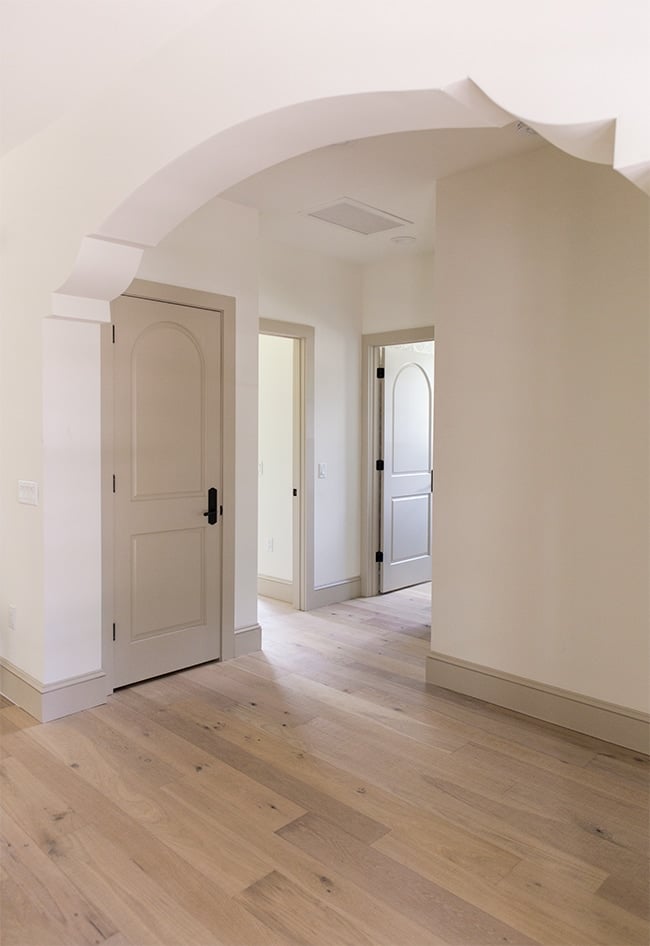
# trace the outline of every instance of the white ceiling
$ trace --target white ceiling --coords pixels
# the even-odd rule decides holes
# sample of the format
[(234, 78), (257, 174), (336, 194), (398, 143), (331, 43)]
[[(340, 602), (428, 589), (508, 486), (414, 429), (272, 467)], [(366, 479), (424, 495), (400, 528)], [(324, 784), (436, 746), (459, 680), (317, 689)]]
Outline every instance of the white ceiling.
[(178, 32), (185, 29), (196, 19), (224, 0), (0, 0), (0, 85), (1, 95), (0, 154), (4, 154), (115, 83), (123, 74), (151, 55)]
[[(223, 198), (260, 209), (262, 236), (357, 262), (367, 262), (388, 255), (420, 253), (432, 250), (436, 179), (511, 154), (542, 146), (542, 138), (518, 134), (514, 125), (501, 129), (440, 130), (389, 135), (339, 144), (294, 158), (264, 171), (225, 191)], [(0, 89), (1, 93), (0, 154), (18, 145), (101, 92), (209, 10), (225, 0), (0, 0)], [(344, 196), (414, 222), (398, 229), (364, 236), (306, 216), (307, 212)], [(398, 234), (417, 237), (412, 246), (396, 245), (390, 239)]]
[[(388, 256), (428, 252), (434, 247), (435, 180), (510, 155), (544, 146), (545, 142), (540, 137), (520, 131), (513, 124), (501, 129), (462, 129), (421, 131), (373, 137), (330, 146), (283, 162), (249, 178), (223, 192), (222, 197), (261, 210), (260, 229), (264, 238), (302, 247), (355, 262), (366, 263)], [(337, 201), (343, 196), (413, 222), (395, 229), (366, 236), (308, 216), (309, 211)], [(415, 236), (415, 242), (409, 245), (395, 244), (391, 238), (402, 235)]]

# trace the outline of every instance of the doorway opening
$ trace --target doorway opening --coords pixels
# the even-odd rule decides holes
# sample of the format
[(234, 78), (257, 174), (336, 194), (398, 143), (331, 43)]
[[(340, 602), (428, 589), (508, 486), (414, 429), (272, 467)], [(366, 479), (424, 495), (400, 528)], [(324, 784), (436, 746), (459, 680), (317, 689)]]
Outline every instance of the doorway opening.
[(431, 581), (432, 504), (434, 483), (433, 442), (434, 328), (428, 327), (363, 336), (363, 407), (364, 421), (362, 499), (362, 596), (372, 596)]
[(286, 602), (298, 611), (310, 608), (310, 591), (313, 587), (313, 481), (305, 472), (313, 467), (313, 357), (314, 329), (309, 326), (263, 319), (260, 323), (259, 348), (258, 511), (258, 595)]

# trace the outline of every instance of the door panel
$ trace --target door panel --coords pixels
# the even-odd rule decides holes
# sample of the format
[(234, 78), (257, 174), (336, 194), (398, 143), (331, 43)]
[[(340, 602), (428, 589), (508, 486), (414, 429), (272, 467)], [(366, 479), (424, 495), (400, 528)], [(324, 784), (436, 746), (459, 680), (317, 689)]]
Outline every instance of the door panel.
[(384, 468), (382, 484), (381, 544), (383, 559), (380, 569), (380, 592), (386, 592), (431, 579), (432, 476), (433, 366), (433, 351), (417, 351), (418, 345), (385, 347), (384, 352), (383, 420), (383, 446)]
[[(205, 420), (204, 415), (205, 364), (196, 341), (180, 324), (162, 322), (148, 327), (135, 342), (132, 355), (132, 377), (133, 393), (132, 412), (133, 438), (132, 442), (133, 494), (138, 499), (203, 492), (206, 487), (204, 480), (205, 466), (203, 457)], [(175, 462), (167, 462), (172, 455)]]
[(121, 297), (111, 305), (116, 329), (114, 360), (115, 386), (115, 607), (114, 686), (119, 686), (220, 657), (221, 543), (221, 519), (211, 526), (205, 516), (208, 488), (221, 486), (221, 313), (143, 299)]

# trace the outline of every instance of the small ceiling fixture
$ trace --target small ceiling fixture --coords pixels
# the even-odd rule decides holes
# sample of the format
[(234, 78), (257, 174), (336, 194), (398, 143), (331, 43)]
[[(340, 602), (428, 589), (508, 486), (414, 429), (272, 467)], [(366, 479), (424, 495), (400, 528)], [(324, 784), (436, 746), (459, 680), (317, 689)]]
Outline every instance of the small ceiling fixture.
[(332, 204), (307, 212), (307, 215), (331, 224), (365, 235), (369, 235), (403, 226), (413, 222), (347, 197), (343, 197)]
[(390, 238), (391, 242), (400, 245), (404, 245), (411, 244), (416, 242), (416, 237), (409, 235), (402, 235), (396, 236)]

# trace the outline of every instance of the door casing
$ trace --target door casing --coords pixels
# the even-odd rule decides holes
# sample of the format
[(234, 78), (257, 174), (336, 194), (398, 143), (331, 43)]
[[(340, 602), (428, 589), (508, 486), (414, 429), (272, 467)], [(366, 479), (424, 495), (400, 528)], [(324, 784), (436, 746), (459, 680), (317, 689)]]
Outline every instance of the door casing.
[[(222, 348), (221, 406), (222, 442), (222, 500), (224, 508), (222, 533), (221, 660), (231, 659), (235, 653), (235, 458), (235, 298), (212, 293), (136, 279), (125, 290), (124, 295), (152, 300), (172, 305), (177, 304), (220, 313), (223, 321)], [(114, 436), (113, 396), (114, 392), (112, 326), (106, 323), (102, 326), (101, 349), (102, 389), (101, 423), (102, 433), (102, 663), (106, 675), (107, 694), (113, 693), (114, 547), (115, 538), (112, 487)]]
[(376, 373), (378, 350), (385, 346), (414, 343), (434, 340), (434, 325), (416, 328), (402, 329), (381, 333), (362, 335), (362, 462), (361, 497), (361, 594), (365, 597), (379, 595), (378, 570), (375, 555), (379, 548), (380, 496), (378, 474), (374, 464), (378, 456), (380, 413)]

